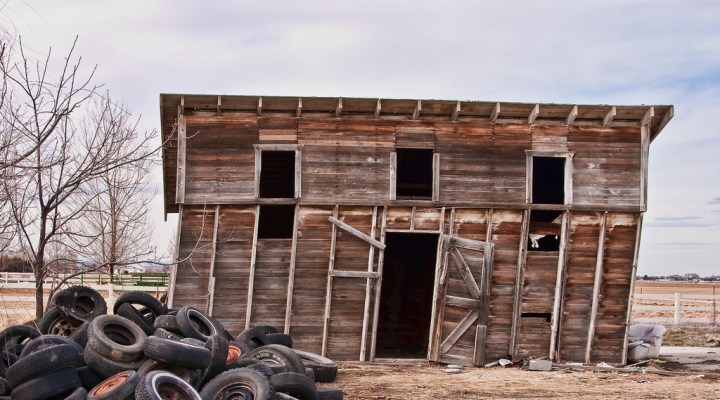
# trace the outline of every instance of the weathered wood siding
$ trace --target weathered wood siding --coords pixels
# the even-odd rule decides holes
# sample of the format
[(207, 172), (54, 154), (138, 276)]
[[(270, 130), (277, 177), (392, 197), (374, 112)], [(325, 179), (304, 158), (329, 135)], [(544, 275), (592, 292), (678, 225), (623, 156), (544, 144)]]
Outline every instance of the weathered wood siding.
[(178, 308), (187, 305), (191, 305), (207, 311), (208, 299), (208, 286), (210, 271), (210, 262), (212, 254), (213, 229), (215, 216), (214, 208), (202, 209), (184, 209), (180, 216), (180, 232), (178, 248), (178, 263), (175, 275), (173, 294), (173, 306)]
[(527, 255), (526, 266), (522, 291), (522, 296), (519, 340), (517, 355), (523, 357), (544, 357), (548, 355), (551, 335), (551, 318), (553, 311), (558, 262), (558, 252), (552, 251), (529, 251)]

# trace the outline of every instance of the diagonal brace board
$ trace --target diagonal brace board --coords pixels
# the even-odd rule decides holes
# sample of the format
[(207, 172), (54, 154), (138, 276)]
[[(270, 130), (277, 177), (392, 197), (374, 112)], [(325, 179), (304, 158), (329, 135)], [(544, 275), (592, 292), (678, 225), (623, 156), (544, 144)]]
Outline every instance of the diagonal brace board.
[(334, 217), (328, 217), (328, 220), (339, 228), (340, 228), (364, 241), (377, 248), (384, 250), (386, 245), (377, 240), (345, 223)]
[(469, 328), (477, 319), (479, 316), (479, 310), (475, 309), (470, 311), (441, 344), (440, 349), (441, 353), (446, 353)]
[(475, 300), (479, 300), (481, 296), (481, 292), (474, 279), (470, 268), (465, 261), (462, 255), (456, 247), (452, 247), (450, 250), (450, 255), (458, 268), (464, 280), (471, 295)]

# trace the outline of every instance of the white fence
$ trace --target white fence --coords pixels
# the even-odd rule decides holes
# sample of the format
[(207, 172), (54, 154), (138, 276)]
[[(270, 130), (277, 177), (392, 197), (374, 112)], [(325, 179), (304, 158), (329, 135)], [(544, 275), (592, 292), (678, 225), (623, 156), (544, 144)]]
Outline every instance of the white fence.
[[(720, 295), (703, 295), (674, 293), (675, 294), (636, 294), (634, 297), (633, 312), (640, 311), (671, 311), (673, 316), (657, 317), (642, 317), (632, 318), (635, 323), (664, 323), (679, 324), (683, 322), (704, 323), (716, 323), (720, 322)], [(693, 317), (683, 316), (683, 314), (687, 315), (689, 313), (707, 315), (702, 317)], [(657, 302), (659, 304), (645, 304), (649, 301)]]
[[(32, 273), (15, 273), (1, 272), (0, 279), (0, 316), (29, 315), (35, 315), (35, 296), (13, 294), (13, 289), (35, 289), (35, 281)], [(134, 278), (117, 279), (114, 283), (109, 283), (109, 276), (98, 274), (88, 274), (72, 278), (67, 283), (71, 285), (84, 285), (100, 291), (107, 292), (105, 299), (110, 304), (114, 303), (116, 294), (131, 291), (138, 291), (151, 292), (156, 294), (164, 292), (168, 289), (164, 284), (166, 279), (155, 279), (155, 276), (145, 280)], [(52, 279), (45, 279), (44, 288), (49, 289), (52, 283)], [(47, 303), (48, 298), (44, 296), (44, 302)]]

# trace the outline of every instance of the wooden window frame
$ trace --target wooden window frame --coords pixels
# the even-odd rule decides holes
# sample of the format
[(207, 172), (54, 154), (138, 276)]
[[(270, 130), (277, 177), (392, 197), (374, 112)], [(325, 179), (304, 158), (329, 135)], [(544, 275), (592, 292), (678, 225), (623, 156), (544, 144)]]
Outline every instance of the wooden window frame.
[(573, 169), (573, 165), (574, 151), (555, 151), (533, 150), (526, 150), (526, 204), (542, 204), (540, 203), (532, 203), (533, 169), (533, 157), (546, 157), (565, 158), (564, 177), (564, 205), (572, 205), (573, 201), (573, 187), (572, 183)]
[[(425, 201), (430, 200), (438, 203), (440, 190), (439, 184), (440, 180), (440, 154), (435, 152), (435, 149), (433, 149), (432, 170), (432, 175), (433, 179), (432, 186), (432, 194), (430, 198), (416, 199), (401, 199), (404, 200), (410, 200)], [(397, 196), (396, 192), (397, 188), (397, 151), (390, 152), (390, 160), (391, 162), (389, 199), (393, 201), (397, 200)], [(400, 149), (416, 149), (413, 147), (400, 147)]]
[(302, 160), (302, 151), (303, 145), (299, 144), (254, 144), (255, 154), (255, 165), (254, 188), (254, 196), (256, 199), (260, 199), (260, 180), (262, 160), (262, 151), (295, 151), (295, 166), (294, 189), (294, 198), (298, 200), (301, 196), (301, 180), (302, 176), (301, 172)]

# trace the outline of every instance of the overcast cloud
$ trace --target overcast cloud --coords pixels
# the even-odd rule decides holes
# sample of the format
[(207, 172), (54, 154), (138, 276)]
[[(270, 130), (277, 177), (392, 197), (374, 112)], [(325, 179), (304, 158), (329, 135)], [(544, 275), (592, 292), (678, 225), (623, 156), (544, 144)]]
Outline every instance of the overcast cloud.
[[(77, 50), (87, 65), (98, 64), (97, 80), (140, 115), (144, 129), (159, 129), (159, 92), (184, 93), (412, 98), (600, 104), (674, 104), (675, 117), (650, 147), (649, 202), (642, 237), (639, 274), (687, 273), (718, 274), (720, 255), (720, 160), (720, 138), (716, 124), (720, 95), (720, 1), (599, 0), (595, 1), (369, 1), (355, 2), (333, 1), (158, 1), (0, 0), (0, 25), (22, 35), (24, 42), (39, 54), (51, 46), (61, 55), (79, 34)], [(176, 219), (163, 223), (161, 196), (154, 202), (159, 248), (164, 250)]]

